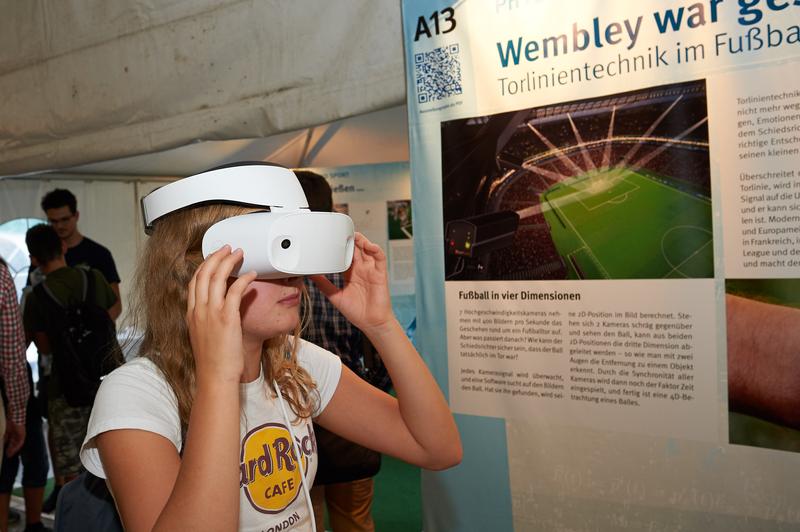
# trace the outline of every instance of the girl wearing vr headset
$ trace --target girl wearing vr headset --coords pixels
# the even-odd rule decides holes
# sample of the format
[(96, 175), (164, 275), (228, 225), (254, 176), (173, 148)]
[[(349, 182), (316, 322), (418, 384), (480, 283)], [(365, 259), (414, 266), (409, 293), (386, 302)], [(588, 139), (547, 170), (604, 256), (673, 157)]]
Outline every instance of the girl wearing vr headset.
[(315, 283), (337, 308), (373, 342), (390, 373), (397, 399), (365, 383), (329, 352), (299, 339), (302, 277), (258, 281), (254, 272), (231, 278), (244, 253), (225, 246), (203, 260), (200, 243), (206, 230), (218, 221), (255, 210), (237, 205), (206, 204), (169, 213), (156, 223), (138, 270), (138, 288), (145, 333), (140, 356), (106, 377), (97, 396), (81, 458), (89, 471), (107, 479), (126, 530), (312, 530), (313, 517), (307, 492), (313, 482), (317, 458), (311, 420), (352, 441), (428, 469), (445, 469), (460, 462), (462, 451), (458, 432), (449, 408), (434, 379), (393, 315), (388, 288), (386, 259), (381, 249), (356, 232), (354, 256), (344, 289), (337, 289), (323, 276), (312, 276)]

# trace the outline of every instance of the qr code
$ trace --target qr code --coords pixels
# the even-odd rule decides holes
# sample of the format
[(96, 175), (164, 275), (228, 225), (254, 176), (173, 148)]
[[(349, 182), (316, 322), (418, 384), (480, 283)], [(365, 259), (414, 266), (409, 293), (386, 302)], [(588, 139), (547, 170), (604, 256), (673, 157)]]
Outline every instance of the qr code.
[(448, 46), (437, 48), (429, 52), (415, 54), (414, 59), (418, 103), (425, 103), (438, 100), (455, 95), (462, 94), (461, 75), (461, 67), (458, 56), (459, 52), (459, 44), (453, 44)]

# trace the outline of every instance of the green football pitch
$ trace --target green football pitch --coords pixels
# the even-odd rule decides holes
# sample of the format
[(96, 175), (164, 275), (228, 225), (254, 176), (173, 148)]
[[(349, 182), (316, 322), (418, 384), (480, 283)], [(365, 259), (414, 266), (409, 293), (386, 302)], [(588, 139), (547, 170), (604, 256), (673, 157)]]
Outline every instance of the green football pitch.
[(710, 199), (679, 189), (668, 179), (642, 170), (608, 169), (594, 171), (559, 183), (541, 195), (543, 212), (549, 224), (553, 241), (569, 270), (569, 279), (645, 279), (668, 278), (713, 278), (713, 252)]

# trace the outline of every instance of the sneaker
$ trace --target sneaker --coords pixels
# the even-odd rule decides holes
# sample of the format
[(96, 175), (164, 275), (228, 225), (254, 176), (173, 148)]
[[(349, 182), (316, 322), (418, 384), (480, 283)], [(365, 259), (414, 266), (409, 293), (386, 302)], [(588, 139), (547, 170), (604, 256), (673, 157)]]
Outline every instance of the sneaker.
[(9, 509), (8, 519), (8, 523), (9, 525), (13, 525), (19, 523), (22, 519), (22, 514), (19, 512), (13, 509)]
[(56, 507), (58, 495), (62, 487), (58, 485), (54, 485), (53, 489), (50, 494), (44, 502), (42, 508), (42, 513), (53, 513)]

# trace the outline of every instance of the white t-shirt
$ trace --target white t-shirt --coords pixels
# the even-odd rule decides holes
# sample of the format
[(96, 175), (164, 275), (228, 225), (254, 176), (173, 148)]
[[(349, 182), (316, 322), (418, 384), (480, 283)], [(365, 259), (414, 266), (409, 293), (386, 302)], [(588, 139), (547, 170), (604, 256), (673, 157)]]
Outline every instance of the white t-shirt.
[[(278, 401), (268, 396), (263, 374), (255, 381), (241, 385), (242, 413), (240, 427), (240, 502), (239, 531), (270, 531), (291, 528), (310, 529), (310, 520), (306, 501), (301, 484), (301, 475), (289, 443), (292, 439)], [(156, 366), (147, 358), (136, 358), (109, 374), (103, 381), (97, 395), (80, 455), (83, 464), (92, 474), (106, 478), (94, 439), (98, 434), (114, 429), (140, 429), (156, 433), (170, 440), (180, 452), (183, 446), (176, 397)], [(323, 348), (301, 340), (298, 350), (298, 360), (317, 384), (319, 400), (314, 416), (322, 412), (334, 394), (341, 374), (341, 360)], [(317, 468), (318, 456), (311, 420), (306, 419), (292, 426), (296, 447), (301, 453), (308, 488), (312, 485)], [(291, 421), (295, 416), (286, 402), (286, 411)]]

